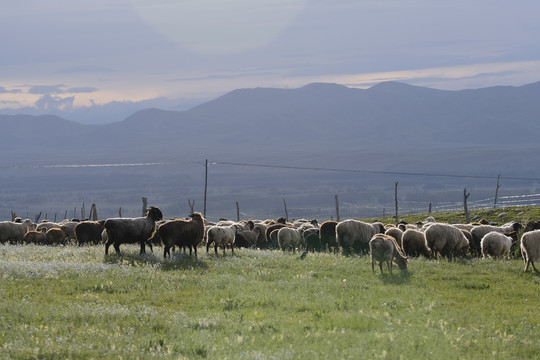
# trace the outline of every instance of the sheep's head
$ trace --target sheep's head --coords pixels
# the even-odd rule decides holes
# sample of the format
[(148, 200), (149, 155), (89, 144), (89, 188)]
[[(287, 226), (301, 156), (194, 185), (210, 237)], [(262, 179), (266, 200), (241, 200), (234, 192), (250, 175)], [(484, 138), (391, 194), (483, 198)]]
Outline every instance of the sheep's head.
[(163, 215), (161, 211), (158, 207), (153, 206), (152, 205), (148, 211), (146, 216), (150, 218), (155, 221), (158, 221), (163, 219)]

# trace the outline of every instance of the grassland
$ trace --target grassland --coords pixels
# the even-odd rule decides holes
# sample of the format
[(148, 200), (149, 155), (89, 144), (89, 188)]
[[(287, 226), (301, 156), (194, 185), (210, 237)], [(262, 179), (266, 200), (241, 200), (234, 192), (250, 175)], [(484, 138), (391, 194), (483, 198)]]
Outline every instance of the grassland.
[(523, 272), (523, 262), (518, 259), (497, 261), (476, 259), (454, 262), (411, 259), (409, 263), (410, 275), (405, 277), (396, 270), (393, 276), (373, 274), (367, 256), (344, 257), (331, 254), (309, 254), (305, 260), (299, 260), (297, 255), (275, 251), (237, 250), (234, 255), (219, 256), (200, 254), (198, 260), (178, 255), (164, 261), (160, 252), (139, 256), (137, 246), (122, 246), (124, 257), (105, 256), (102, 246), (78, 247), (52, 247), (1, 245), (0, 250), (0, 359), (145, 359), (149, 358), (238, 359), (423, 359), (527, 359), (536, 358), (540, 352), (538, 337), (540, 333), (540, 276)]

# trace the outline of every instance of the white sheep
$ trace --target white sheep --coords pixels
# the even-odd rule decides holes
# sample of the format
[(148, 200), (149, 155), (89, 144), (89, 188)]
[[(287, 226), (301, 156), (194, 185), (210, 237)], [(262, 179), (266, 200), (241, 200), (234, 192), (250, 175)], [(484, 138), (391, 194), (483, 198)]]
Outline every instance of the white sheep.
[(425, 234), (427, 245), (431, 250), (434, 258), (437, 259), (437, 252), (442, 256), (446, 256), (450, 260), (458, 254), (466, 253), (469, 248), (469, 242), (461, 230), (449, 224), (443, 223), (434, 223), (425, 230)]
[(490, 257), (494, 258), (503, 257), (508, 258), (512, 244), (512, 239), (511, 237), (496, 231), (491, 231), (482, 237), (480, 245), (483, 258), (487, 258)]
[(392, 274), (392, 264), (394, 259), (402, 271), (407, 271), (407, 257), (403, 255), (396, 242), (392, 236), (384, 234), (375, 234), (369, 241), (370, 256), (371, 260), (372, 270), (375, 273), (374, 266), (377, 260), (380, 270), (382, 276), (383, 270), (382, 263), (386, 262), (389, 273)]
[(472, 244), (470, 244), (471, 250), (479, 255), (481, 251), (480, 243), (482, 238), (488, 233), (492, 231), (496, 231), (502, 233), (509, 233), (514, 231), (517, 233), (522, 227), (521, 223), (515, 222), (511, 222), (501, 226), (485, 225), (481, 225), (473, 227), (470, 232), (471, 232), (473, 240)]
[(22, 243), (25, 235), (28, 231), (36, 229), (36, 225), (29, 219), (25, 219), (24, 221), (20, 222), (4, 221), (0, 222), (0, 244), (9, 243), (15, 244)]
[(431, 250), (428, 248), (426, 240), (424, 233), (418, 230), (412, 229), (408, 229), (403, 232), (402, 240), (402, 244), (404, 253), (408, 256), (420, 256), (420, 254), (424, 255), (427, 258), (431, 258), (432, 256)]
[(240, 228), (237, 224), (233, 224), (228, 226), (211, 226), (207, 231), (207, 254), (209, 251), (210, 244), (214, 244), (215, 254), (219, 254), (218, 253), (217, 247), (222, 247), (224, 255), (227, 245), (230, 245), (232, 254), (234, 254), (234, 250), (235, 236)]
[(303, 243), (303, 229), (299, 229), (284, 227), (280, 229), (279, 228), (277, 236), (279, 246), (282, 251), (288, 250), (291, 247), (294, 254), (296, 252), (296, 248), (301, 246)]
[(342, 248), (344, 254), (348, 255), (353, 250), (358, 253), (366, 252), (369, 248), (369, 242), (374, 235), (378, 233), (384, 233), (384, 225), (381, 223), (375, 223), (371, 224), (356, 220), (349, 219), (339, 222), (336, 226), (336, 241)]
[(526, 265), (524, 271), (527, 272), (530, 264), (536, 273), (540, 272), (535, 268), (534, 261), (540, 260), (540, 230), (534, 230), (525, 233), (522, 235), (520, 249), (521, 247), (522, 256), (524, 260)]

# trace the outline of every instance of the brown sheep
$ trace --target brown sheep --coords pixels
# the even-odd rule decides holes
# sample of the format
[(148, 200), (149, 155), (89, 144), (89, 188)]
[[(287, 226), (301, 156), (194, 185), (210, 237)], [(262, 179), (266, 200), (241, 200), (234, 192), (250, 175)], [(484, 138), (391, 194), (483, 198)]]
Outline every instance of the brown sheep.
[(398, 247), (395, 239), (391, 236), (383, 234), (375, 234), (369, 242), (370, 255), (371, 259), (372, 271), (375, 272), (374, 265), (377, 260), (380, 270), (382, 276), (383, 270), (382, 263), (386, 262), (389, 273), (392, 274), (392, 266), (393, 260), (395, 260), (400, 269), (405, 272), (407, 271), (407, 258)]
[(418, 230), (412, 229), (407, 229), (403, 234), (402, 239), (403, 245), (403, 249), (404, 253), (408, 256), (416, 257), (422, 255), (429, 259), (432, 257), (431, 251), (428, 247), (424, 233)]
[(45, 242), (46, 245), (65, 245), (67, 239), (66, 228), (65, 226), (61, 226), (61, 228), (52, 228), (46, 231), (46, 235)]
[(102, 239), (101, 234), (105, 228), (104, 224), (105, 222), (103, 219), (98, 221), (87, 221), (79, 222), (75, 227), (74, 234), (76, 239), (79, 246), (86, 244), (97, 244), (101, 243)]
[(402, 251), (403, 249), (403, 245), (402, 240), (403, 232), (400, 228), (396, 227), (390, 227), (386, 229), (385, 234), (394, 237), (398, 246), (399, 246)]
[(205, 235), (205, 220), (203, 216), (200, 212), (195, 212), (189, 215), (192, 219), (191, 220), (179, 219), (169, 220), (158, 227), (158, 234), (164, 247), (164, 259), (168, 254), (170, 258), (170, 248), (174, 246), (185, 247), (189, 248), (190, 256), (193, 250), (197, 258), (197, 246), (202, 242)]
[(45, 244), (46, 238), (46, 233), (47, 229), (42, 228), (41, 231), (33, 230), (28, 231), (24, 236), (24, 240), (23, 238), (24, 243), (29, 244), (35, 244), (40, 245)]
[(338, 223), (337, 221), (329, 220), (324, 222), (320, 226), (320, 237), (321, 247), (323, 250), (332, 251), (336, 254), (339, 250), (339, 245), (336, 239), (336, 227)]

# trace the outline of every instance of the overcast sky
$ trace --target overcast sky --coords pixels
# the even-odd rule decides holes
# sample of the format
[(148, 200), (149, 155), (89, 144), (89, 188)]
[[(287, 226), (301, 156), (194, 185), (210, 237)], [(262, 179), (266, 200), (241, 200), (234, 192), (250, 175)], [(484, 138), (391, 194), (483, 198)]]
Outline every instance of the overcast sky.
[(53, 104), (57, 106), (77, 106), (129, 100), (138, 101), (161, 97), (172, 99), (209, 99), (238, 88), (270, 87), (295, 88), (313, 82), (334, 82), (353, 87), (366, 88), (383, 81), (392, 80), (441, 89), (479, 88), (497, 85), (522, 85), (540, 80), (540, 2), (535, 0), (185, 0), (17, 0), (2, 2), (0, 14), (0, 108), (13, 108)]

